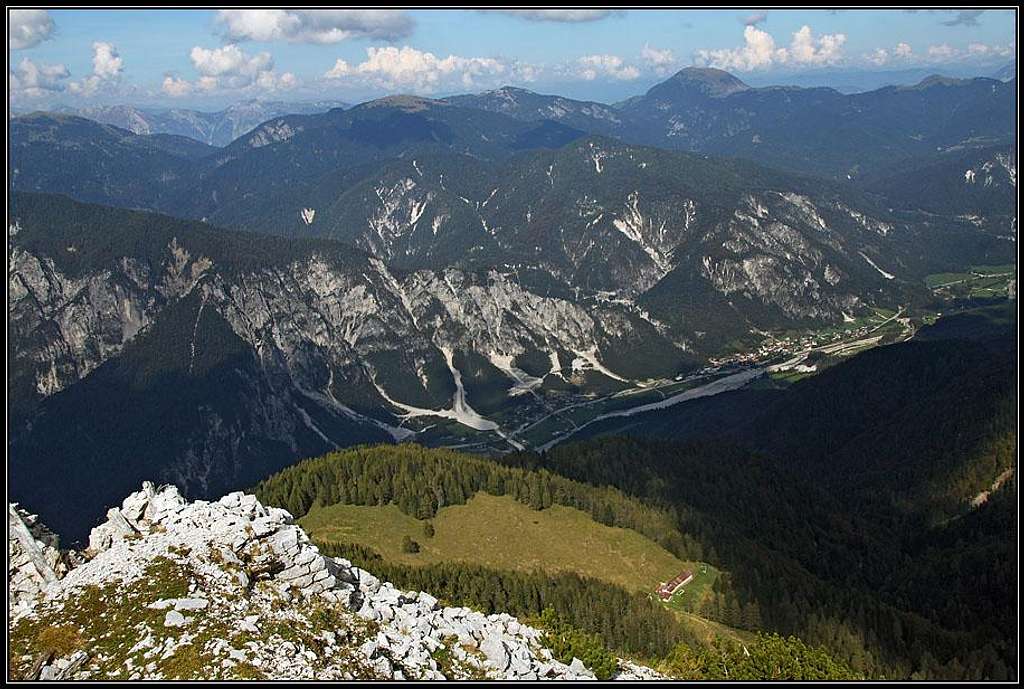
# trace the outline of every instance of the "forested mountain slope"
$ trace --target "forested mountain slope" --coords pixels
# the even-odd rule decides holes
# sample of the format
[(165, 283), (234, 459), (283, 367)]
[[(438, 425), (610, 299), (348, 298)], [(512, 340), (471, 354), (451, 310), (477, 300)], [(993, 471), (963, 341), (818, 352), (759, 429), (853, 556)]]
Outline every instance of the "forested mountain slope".
[(843, 180), (854, 180), (902, 159), (932, 154), (936, 151), (1010, 142), (1014, 132), (1015, 110), (1014, 85), (993, 78), (954, 79), (932, 76), (913, 86), (890, 86), (855, 94), (844, 94), (830, 88), (804, 88), (791, 86), (751, 87), (723, 70), (688, 67), (641, 94), (614, 106), (538, 94), (509, 87), (477, 94), (452, 97), (447, 101), (529, 120), (552, 119), (588, 132), (617, 137), (624, 141), (673, 149), (742, 157), (776, 167)]
[[(256, 492), (268, 504), (283, 505), (296, 514), (307, 514), (306, 524), (324, 519), (320, 510), (333, 505), (396, 505), (404, 514), (420, 519), (435, 519), (443, 508), (464, 504), (480, 491), (510, 497), (540, 512), (564, 505), (579, 510), (606, 525), (641, 532), (683, 559), (717, 558), (714, 548), (678, 530), (678, 509), (656, 507), (616, 490), (567, 479), (549, 471), (512, 468), (459, 453), (404, 445), (396, 447), (361, 447), (308, 460), (275, 475), (257, 485)], [(594, 635), (616, 653), (626, 653), (673, 675), (686, 671), (683, 656), (711, 651), (707, 640), (689, 618), (666, 609), (647, 592), (635, 592), (582, 573), (559, 573), (511, 571), (454, 561), (411, 565), (387, 561), (363, 542), (321, 541), (322, 550), (348, 557), (405, 585), (421, 584), (452, 600), (489, 610), (512, 610), (523, 616), (543, 614)], [(857, 674), (830, 658), (827, 649), (809, 653), (802, 670), (787, 669), (804, 677), (849, 677)], [(732, 623), (754, 631), (761, 627), (756, 604), (746, 606)], [(701, 661), (690, 668), (697, 678), (723, 678)], [(766, 641), (746, 632), (743, 641), (755, 655)], [(732, 657), (733, 638), (722, 638), (730, 665), (745, 653), (736, 647), (736, 657)], [(547, 554), (538, 551), (530, 558), (543, 564)], [(338, 523), (337, 532), (352, 531), (352, 524)], [(792, 650), (811, 651), (791, 638)], [(429, 531), (419, 539), (431, 543)], [(731, 589), (725, 597), (735, 604)]]
[[(877, 641), (872, 662), (891, 663), (889, 673), (928, 676), (993, 677), (1011, 674), (1014, 586), (1016, 474), (1016, 346), (1013, 337), (998, 335), (979, 340), (915, 341), (873, 349), (785, 389), (727, 393), (588, 431), (602, 433), (629, 432), (635, 441), (608, 436), (554, 450), (540, 457), (525, 455), (504, 460), (623, 490), (663, 505), (695, 507), (707, 513), (684, 533), (705, 528), (743, 597), (757, 599), (767, 620), (817, 643), (830, 635), (837, 644), (848, 633)], [(690, 445), (651, 444), (640, 436), (684, 438)], [(795, 583), (809, 574), (824, 587), (806, 585), (798, 595)], [(863, 617), (849, 617), (850, 609), (864, 610)], [(722, 450), (725, 438), (734, 450)]]
[[(427, 519), (442, 505), (461, 503), (478, 490), (511, 495), (539, 510), (556, 503), (577, 506), (605, 523), (640, 530), (682, 558), (704, 560), (726, 571), (700, 613), (734, 626), (770, 629), (823, 644), (858, 671), (877, 677), (1013, 678), (1012, 632), (1015, 486), (1010, 480), (976, 500), (977, 485), (987, 485), (1013, 463), (1016, 447), (1011, 405), (1014, 362), (1002, 342), (954, 341), (903, 344), (872, 350), (771, 398), (764, 416), (738, 426), (740, 438), (756, 439), (760, 449), (742, 448), (726, 431), (683, 444), (608, 437), (558, 447), (544, 454), (516, 453), (496, 459), (513, 472), (479, 460), (416, 449), (362, 449), (300, 463), (261, 485), (261, 496), (301, 514), (314, 505), (395, 503), (408, 514)], [(445, 567), (391, 567), (392, 576), (449, 587), (451, 593), (494, 604), (488, 590), (459, 588), (482, 572), (453, 565)], [(589, 620), (577, 610), (575, 621), (612, 639), (634, 638), (602, 617)], [(338, 551), (383, 565), (378, 556), (352, 545)], [(926, 422), (920, 426), (891, 410), (901, 404)], [(857, 405), (868, 415), (891, 416), (888, 423), (854, 416)], [(512, 577), (507, 593), (529, 584)], [(815, 414), (794, 415), (788, 404)]]

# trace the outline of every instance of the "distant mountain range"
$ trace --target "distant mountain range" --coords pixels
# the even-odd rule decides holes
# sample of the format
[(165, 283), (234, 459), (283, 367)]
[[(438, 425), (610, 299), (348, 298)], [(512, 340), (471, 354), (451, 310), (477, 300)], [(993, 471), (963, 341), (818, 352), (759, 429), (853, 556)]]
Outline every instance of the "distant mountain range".
[[(268, 201), (287, 193), (323, 207), (324, 198), (312, 198), (305, 185), (321, 186), (330, 177), (334, 196), (369, 173), (363, 166), (390, 159), (442, 150), (494, 161), (537, 147), (555, 148), (590, 133), (628, 142), (668, 149), (747, 158), (772, 167), (849, 182), (885, 176), (887, 170), (960, 149), (1010, 145), (1016, 114), (1013, 84), (985, 78), (966, 80), (931, 77), (912, 87), (891, 87), (847, 96), (831, 89), (783, 87), (751, 88), (725, 71), (689, 68), (639, 96), (614, 107), (509, 88), (440, 100), (403, 96), (382, 99), (344, 110), (273, 117), (237, 138), (220, 153), (197, 160), (202, 150), (168, 151), (164, 160), (152, 153), (154, 142), (98, 129), (90, 135), (87, 123), (36, 114), (13, 120), (15, 189), (67, 193), (86, 201), (145, 207), (236, 226), (271, 214), (282, 205)], [(140, 167), (132, 163), (119, 175), (120, 161), (111, 157), (96, 166), (92, 156), (78, 154), (94, 145), (107, 148), (107, 139), (118, 139), (117, 146), (137, 149), (129, 158), (141, 156), (150, 162)], [(177, 162), (183, 157), (194, 160), (185, 175)], [(70, 151), (66, 142), (77, 137), (84, 139)], [(56, 149), (45, 146), (48, 130)], [(144, 196), (128, 190), (145, 185)], [(69, 130), (57, 133), (54, 120)]]
[[(931, 78), (917, 84), (847, 97), (831, 89), (751, 88), (725, 71), (687, 69), (618, 108), (510, 89), (440, 100), (399, 95), (325, 113), (273, 117), (220, 149), (165, 135), (141, 135), (74, 116), (36, 113), (11, 122), (13, 190), (65, 194), (81, 201), (152, 210), (227, 227), (297, 238), (328, 237), (348, 244), (398, 270), (517, 270), (518, 279), (533, 288), (569, 290), (578, 298), (621, 298), (653, 319), (681, 349), (710, 354), (756, 330), (802, 321), (832, 322), (869, 304), (906, 302), (927, 274), (1009, 257), (1015, 235), (1015, 216), (1007, 201), (1016, 185), (1016, 161), (1009, 144), (1010, 85), (995, 80)], [(706, 149), (798, 168), (785, 173), (750, 162), (709, 158)], [(836, 169), (866, 171), (859, 178), (831, 180)], [(733, 317), (705, 320), (712, 313), (730, 313)], [(621, 141), (646, 138), (646, 147)], [(917, 248), (926, 236), (930, 251)]]
[[(1012, 139), (1015, 119), (1015, 63), (1009, 63), (990, 77), (956, 78), (912, 70), (869, 73), (882, 79), (873, 90), (819, 87), (813, 72), (800, 78), (811, 87), (791, 86), (752, 87), (725, 71), (688, 67), (641, 95), (613, 105), (537, 93), (508, 86), (484, 93), (453, 96), (436, 101), (402, 96), (410, 102), (489, 111), (523, 121), (550, 121), (588, 133), (615, 137), (626, 142), (719, 155), (747, 157), (770, 166), (840, 179), (857, 178), (901, 159), (918, 157), (950, 148), (1008, 143)], [(212, 114), (188, 110), (149, 110), (120, 106), (59, 110), (141, 134), (176, 134), (215, 146), (225, 146), (270, 121), (291, 116), (322, 114), (348, 105), (329, 101), (305, 103), (247, 101)], [(370, 102), (376, 107), (395, 104), (395, 97)], [(842, 74), (828, 72), (829, 84)], [(359, 106), (365, 112), (372, 104)]]
[(1011, 61), (992, 74), (991, 77), (1005, 81), (1009, 81), (1016, 78), (1016, 61)]
[(333, 108), (346, 108), (348, 104), (338, 101), (294, 102), (249, 100), (234, 104), (220, 111), (208, 112), (186, 109), (139, 108), (127, 105), (96, 106), (77, 108), (67, 106), (56, 108), (55, 112), (83, 117), (105, 124), (113, 125), (140, 135), (167, 134), (186, 136), (211, 146), (224, 146), (269, 119), (287, 114), (306, 114), (324, 112)]
[(727, 72), (713, 69), (687, 68), (641, 95), (612, 106), (540, 94), (509, 87), (478, 94), (447, 98), (446, 102), (488, 110), (527, 120), (551, 119), (590, 133), (612, 136), (628, 142), (679, 150), (744, 157), (775, 167), (841, 179), (853, 179), (904, 158), (917, 157), (952, 147), (1010, 142), (1015, 114), (1014, 85), (987, 78), (964, 79), (930, 76), (911, 86), (891, 86), (849, 95), (830, 88), (769, 87), (753, 88)]
[(1014, 77), (1012, 72), (1005, 77), (1006, 66), (995, 72), (989, 69), (956, 65), (944, 65), (940, 67), (876, 70), (840, 69), (807, 70), (790, 74), (761, 75), (754, 73), (745, 78), (750, 85), (759, 87), (780, 86), (795, 86), (803, 88), (831, 88), (846, 94), (860, 93), (890, 86), (912, 86), (931, 76), (936, 75), (953, 78), (969, 79), (977, 77), (986, 77), (1007, 80)]
[[(881, 274), (857, 253), (866, 253), (883, 272), (914, 283), (934, 266), (949, 266), (953, 244), (979, 258), (999, 251), (985, 244), (1011, 232), (1007, 207), (988, 207), (1002, 197), (981, 193), (987, 180), (962, 194), (979, 194), (973, 218), (953, 218), (944, 227), (945, 238), (925, 257), (897, 249), (928, 225), (908, 188), (883, 203), (864, 197), (862, 188), (782, 173), (741, 161), (708, 160), (702, 156), (627, 145), (549, 120), (524, 120), (496, 112), (414, 97), (396, 97), (317, 115), (292, 115), (268, 121), (224, 148), (200, 158), (154, 144), (154, 139), (67, 116), (32, 115), (12, 122), (14, 189), (63, 193), (85, 201), (151, 209), (237, 228), (298, 237), (325, 236), (345, 241), (400, 269), (463, 268), (520, 265), (544, 270), (570, 288), (633, 299), (677, 274), (710, 276), (722, 246), (735, 246), (730, 262), (757, 246), (771, 254), (759, 230), (741, 240), (750, 229), (780, 222), (781, 257), (804, 264), (793, 274), (776, 262), (744, 264), (745, 292), (790, 318), (838, 318), (858, 289), (832, 303), (823, 295), (858, 273)], [(673, 82), (627, 109), (639, 113), (682, 92), (706, 103), (761, 93), (722, 73), (714, 80)], [(800, 294), (792, 280), (802, 281), (817, 296), (784, 303), (781, 294)], [(1011, 174), (1016, 161), (991, 154), (1005, 177)], [(950, 185), (965, 183), (962, 171), (947, 172)], [(924, 91), (961, 87), (936, 83), (920, 87)], [(835, 232), (822, 244), (823, 230)], [(892, 215), (894, 208), (911, 214)]]
[[(687, 376), (715, 357), (755, 350), (768, 333), (835, 327), (883, 309), (911, 308), (932, 301), (925, 276), (1014, 261), (1016, 245), (1013, 85), (992, 79), (934, 79), (848, 97), (831, 89), (753, 88), (723, 71), (689, 69), (617, 107), (509, 89), (443, 99), (396, 96), (322, 112), (273, 116), (219, 148), (173, 133), (142, 134), (70, 114), (34, 113), (10, 121), (9, 398), (13, 446), (28, 465), (80, 453), (96, 471), (89, 492), (99, 501), (119, 497), (144, 475), (174, 480), (197, 496), (244, 484), (300, 457), (358, 442), (397, 439), (507, 451), (524, 445), (523, 432), (562, 411)], [(120, 485), (109, 478), (125, 456), (139, 463)], [(152, 443), (153, 428), (167, 441)]]
[[(854, 178), (903, 158), (918, 156), (954, 146), (1009, 142), (1015, 120), (1014, 86), (990, 79), (959, 80), (931, 77), (912, 87), (890, 87), (847, 96), (832, 89), (784, 87), (751, 88), (737, 78), (719, 70), (687, 68), (649, 90), (645, 95), (623, 102), (618, 109), (621, 124), (611, 130), (603, 118), (589, 127), (576, 120), (572, 126), (609, 134), (634, 143), (721, 155), (746, 157), (771, 166), (842, 179)], [(499, 97), (496, 92), (479, 97), (492, 103)]]

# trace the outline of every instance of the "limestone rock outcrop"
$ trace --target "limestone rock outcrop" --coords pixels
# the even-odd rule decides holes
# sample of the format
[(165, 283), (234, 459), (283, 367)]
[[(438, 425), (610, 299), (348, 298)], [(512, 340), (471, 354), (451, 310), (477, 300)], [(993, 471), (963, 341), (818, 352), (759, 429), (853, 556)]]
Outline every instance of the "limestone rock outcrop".
[[(254, 496), (234, 492), (215, 502), (187, 502), (174, 486), (146, 484), (107, 514), (107, 520), (92, 531), (87, 549), (73, 568), (31, 516), (11, 505), (9, 585), (12, 591), (12, 659), (27, 679), (220, 679), (243, 678), (288, 679), (595, 679), (579, 659), (563, 664), (543, 644), (543, 633), (506, 614), (487, 615), (464, 607), (444, 607), (429, 593), (403, 591), (344, 560), (323, 556), (287, 511), (262, 505)], [(619, 679), (658, 679), (653, 670), (621, 661)], [(71, 639), (41, 650), (38, 638)]]
[(36, 517), (14, 504), (9, 504), (8, 522), (9, 526), (8, 550), (9, 590), (12, 612), (16, 612), (28, 606), (50, 584), (62, 577), (68, 570), (67, 562), (60, 552), (57, 536), (40, 523)]

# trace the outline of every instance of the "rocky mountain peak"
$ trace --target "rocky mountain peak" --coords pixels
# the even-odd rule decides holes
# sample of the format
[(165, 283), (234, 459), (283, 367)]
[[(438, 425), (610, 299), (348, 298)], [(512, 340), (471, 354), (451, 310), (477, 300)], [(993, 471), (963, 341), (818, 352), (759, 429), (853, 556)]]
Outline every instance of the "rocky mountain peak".
[(961, 79), (949, 77), (938, 74), (934, 74), (925, 78), (915, 85), (909, 88), (920, 90), (936, 86), (956, 86), (968, 83), (972, 80), (966, 79)]
[(505, 85), (492, 91), (484, 92), (485, 94), (489, 93), (494, 94), (524, 94), (537, 95), (535, 92), (519, 87), (509, 85)]
[[(504, 614), (485, 615), (467, 608), (444, 607), (429, 593), (403, 591), (340, 558), (324, 557), (285, 510), (262, 505), (255, 497), (236, 491), (215, 502), (185, 500), (174, 486), (157, 487), (149, 482), (108, 512), (106, 521), (92, 530), (87, 550), (69, 557), (58, 552), (55, 541), (33, 517), (14, 505), (9, 505), (9, 583), (14, 604), (11, 624), (12, 658), (17, 674), (29, 679), (220, 679), (243, 678), (288, 679), (594, 679), (593, 675), (577, 658), (568, 664), (557, 661), (543, 643), (543, 632)], [(652, 670), (621, 661), (618, 679), (657, 679)], [(38, 639), (62, 639), (42, 650)]]
[(711, 68), (688, 67), (679, 71), (668, 81), (658, 86), (670, 84), (696, 91), (708, 97), (723, 97), (739, 91), (750, 89), (748, 85), (727, 71)]
[(392, 108), (409, 112), (417, 112), (430, 109), (440, 105), (445, 105), (444, 101), (440, 101), (413, 95), (394, 95), (381, 98), (356, 106), (359, 109), (378, 108)]
[(58, 546), (58, 537), (38, 521), (38, 517), (24, 510), (16, 504), (9, 503), (8, 521), (9, 529), (9, 594), (13, 613), (17, 615), (19, 610), (30, 607), (33, 599), (37, 596), (50, 584), (56, 581), (67, 573), (68, 565)]

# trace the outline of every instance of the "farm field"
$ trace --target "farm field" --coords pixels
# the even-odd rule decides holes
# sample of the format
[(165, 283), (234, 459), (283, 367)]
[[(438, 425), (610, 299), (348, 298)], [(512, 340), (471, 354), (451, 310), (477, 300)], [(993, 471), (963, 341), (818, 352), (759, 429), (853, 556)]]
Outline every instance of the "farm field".
[(1016, 278), (1016, 266), (1012, 264), (990, 266), (972, 266), (968, 272), (958, 273), (939, 273), (930, 275), (925, 278), (925, 283), (929, 289), (944, 295), (976, 298), (1006, 296), (1010, 282)]

